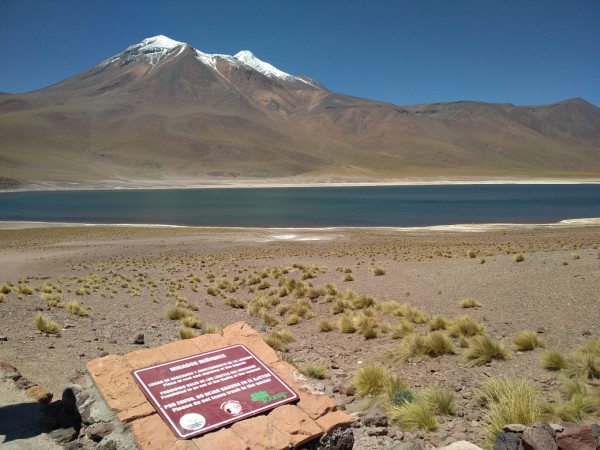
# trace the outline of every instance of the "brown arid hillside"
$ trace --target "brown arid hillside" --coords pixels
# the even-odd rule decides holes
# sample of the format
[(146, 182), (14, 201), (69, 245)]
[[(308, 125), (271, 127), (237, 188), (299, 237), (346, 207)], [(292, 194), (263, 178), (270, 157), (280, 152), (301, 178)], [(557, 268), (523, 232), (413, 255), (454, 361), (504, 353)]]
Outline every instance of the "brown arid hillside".
[(351, 181), (375, 181), (414, 178), (550, 178), (596, 178), (600, 172), (600, 109), (580, 98), (542, 106), (520, 106), (474, 102), (439, 103), (401, 106), (334, 93), (308, 77), (287, 75), (246, 51), (233, 56), (207, 54), (163, 36), (155, 36), (134, 45), (85, 72), (41, 90), (19, 95), (0, 94), (0, 182), (5, 188), (27, 183), (76, 183), (114, 181), (217, 183), (234, 180)]

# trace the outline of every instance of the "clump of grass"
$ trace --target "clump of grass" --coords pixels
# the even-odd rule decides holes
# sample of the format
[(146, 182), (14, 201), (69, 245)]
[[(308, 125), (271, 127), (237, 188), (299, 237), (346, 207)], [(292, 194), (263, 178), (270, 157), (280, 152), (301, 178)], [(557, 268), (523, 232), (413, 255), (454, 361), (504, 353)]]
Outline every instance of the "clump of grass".
[(477, 257), (477, 252), (473, 249), (471, 249), (467, 251), (467, 256), (472, 259), (473, 259)]
[(436, 357), (448, 354), (455, 354), (455, 348), (452, 342), (448, 336), (441, 332), (437, 331), (432, 333), (431, 333), (424, 336), (422, 344), (426, 355), (432, 357)]
[(282, 329), (278, 330), (271, 330), (268, 334), (263, 336), (263, 338), (267, 344), (277, 351), (286, 352), (288, 349), (288, 344), (295, 341), (295, 337), (292, 332), (286, 329)]
[(445, 388), (435, 387), (425, 389), (419, 393), (419, 397), (425, 402), (429, 404), (436, 415), (453, 415), (456, 411), (456, 404), (453, 393), (451, 390)]
[(165, 316), (170, 319), (173, 320), (180, 320), (187, 316), (193, 315), (193, 313), (187, 309), (185, 308), (174, 306), (176, 307), (170, 307), (165, 310)]
[(384, 268), (378, 267), (377, 267), (373, 269), (373, 272), (375, 276), (381, 276), (385, 275), (386, 272)]
[(34, 292), (33, 288), (28, 285), (22, 285), (20, 286), (19, 287), (19, 292), (22, 294), (26, 295), (30, 295)]
[(485, 382), (476, 393), (478, 400), (487, 408), (485, 428), (488, 434), (488, 441), (493, 443), (498, 433), (502, 432), (505, 425), (511, 423), (516, 423), (527, 425), (540, 421), (542, 411), (539, 394), (533, 383), (525, 379), (503, 377), (501, 378), (492, 378)]
[(349, 273), (345, 275), (342, 280), (344, 282), (349, 282), (354, 281), (354, 278), (351, 273), (350, 275)]
[(5, 299), (5, 295), (4, 293), (0, 293), (0, 302), (3, 302)]
[(338, 327), (339, 329), (342, 333), (351, 334), (356, 332), (356, 327), (355, 327), (353, 319), (348, 315), (344, 314), (339, 318), (338, 323)]
[(327, 366), (323, 364), (319, 363), (308, 363), (299, 367), (299, 371), (306, 376), (311, 378), (318, 379), (325, 379), (327, 376)]
[(564, 371), (569, 377), (581, 377), (585, 379), (600, 379), (600, 357), (593, 354), (577, 352), (575, 352), (568, 356), (568, 364)]
[(35, 325), (38, 330), (44, 333), (51, 334), (59, 335), (61, 327), (58, 323), (49, 319), (40, 313), (36, 316), (35, 321)]
[(391, 329), (391, 338), (396, 339), (404, 338), (416, 332), (416, 328), (414, 324), (405, 320), (401, 320), (393, 325)]
[(459, 304), (461, 308), (472, 308), (481, 307), (482, 305), (480, 302), (475, 299), (471, 298), (465, 298), (460, 301)]
[(521, 254), (516, 254), (513, 256), (513, 260), (516, 262), (521, 262), (525, 260), (525, 257)]
[(386, 382), (388, 382), (390, 378), (390, 372), (382, 366), (374, 364), (366, 364), (359, 369), (351, 380), (352, 385), (356, 388), (356, 396), (363, 397), (370, 394), (375, 395), (380, 394), (383, 390)]
[(472, 339), (465, 355), (470, 366), (478, 366), (490, 362), (495, 359), (500, 360), (505, 360), (511, 358), (503, 343), (492, 338), (488, 335), (479, 335)]
[(202, 326), (202, 320), (195, 315), (192, 314), (181, 318), (181, 325), (185, 327), (197, 329), (200, 329)]
[(336, 329), (336, 325), (332, 322), (327, 320), (321, 320), (317, 323), (317, 327), (319, 331), (324, 332), (328, 332), (332, 331)]
[(403, 404), (399, 406), (395, 405), (390, 406), (389, 413), (390, 420), (406, 431), (411, 431), (418, 428), (426, 432), (437, 430), (437, 423), (434, 411), (430, 404), (418, 401)]
[(474, 319), (467, 315), (465, 315), (454, 318), (448, 327), (449, 332), (452, 337), (461, 337), (459, 336), (470, 337), (475, 336), (484, 333), (484, 328), (481, 324), (477, 323)]
[(545, 369), (553, 371), (559, 371), (567, 367), (568, 363), (567, 356), (560, 352), (559, 351), (550, 349), (546, 351), (542, 354), (542, 365)]
[(286, 319), (286, 324), (289, 325), (294, 325), (298, 324), (301, 320), (300, 316), (296, 314), (290, 314)]
[(9, 294), (13, 290), (10, 284), (9, 283), (5, 283), (1, 286), (0, 287), (0, 293), (5, 294)]
[(442, 330), (446, 330), (449, 324), (449, 322), (447, 319), (440, 315), (436, 315), (430, 320), (429, 325), (429, 330), (432, 331)]
[(201, 334), (194, 329), (183, 325), (181, 325), (179, 329), (179, 333), (180, 339), (189, 339), (197, 337)]
[(524, 330), (513, 337), (513, 342), (515, 346), (518, 351), (530, 351), (536, 348), (541, 347), (545, 347), (545, 343), (535, 332), (528, 330)]
[(201, 330), (201, 335), (208, 334), (222, 334), (222, 328), (218, 326), (210, 324), (205, 324)]
[(73, 315), (86, 317), (84, 316), (89, 316), (90, 310), (80, 302), (76, 301), (71, 301), (65, 304), (65, 308), (67, 312)]

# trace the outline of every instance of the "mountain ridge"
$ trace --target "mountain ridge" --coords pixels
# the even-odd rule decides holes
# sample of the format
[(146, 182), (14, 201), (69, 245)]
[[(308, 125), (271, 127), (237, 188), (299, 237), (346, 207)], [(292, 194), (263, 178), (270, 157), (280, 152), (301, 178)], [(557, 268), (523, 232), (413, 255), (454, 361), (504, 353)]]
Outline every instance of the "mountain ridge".
[(522, 177), (597, 178), (600, 171), (600, 109), (583, 99), (570, 99), (548, 105), (516, 106), (511, 104), (469, 101), (399, 105), (335, 93), (304, 75), (290, 75), (261, 60), (247, 49), (233, 56), (206, 54), (187, 44), (159, 35), (134, 44), (86, 71), (48, 87), (25, 94), (3, 94), (0, 99), (0, 178), (17, 182), (78, 182), (108, 180), (209, 180), (343, 179), (379, 180), (418, 177)]

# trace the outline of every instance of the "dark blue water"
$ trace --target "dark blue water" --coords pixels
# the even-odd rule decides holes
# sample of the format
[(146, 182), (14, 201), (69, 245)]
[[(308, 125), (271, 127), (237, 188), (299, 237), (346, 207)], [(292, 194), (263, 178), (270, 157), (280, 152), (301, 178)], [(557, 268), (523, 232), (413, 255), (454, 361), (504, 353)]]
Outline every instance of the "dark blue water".
[(551, 223), (566, 219), (600, 217), (600, 185), (437, 185), (428, 186), (326, 187), (304, 188), (239, 188), (217, 189), (23, 192), (0, 193), (0, 220), (118, 224), (122, 223), (215, 226), (279, 227), (372, 226), (420, 226), (481, 223)]

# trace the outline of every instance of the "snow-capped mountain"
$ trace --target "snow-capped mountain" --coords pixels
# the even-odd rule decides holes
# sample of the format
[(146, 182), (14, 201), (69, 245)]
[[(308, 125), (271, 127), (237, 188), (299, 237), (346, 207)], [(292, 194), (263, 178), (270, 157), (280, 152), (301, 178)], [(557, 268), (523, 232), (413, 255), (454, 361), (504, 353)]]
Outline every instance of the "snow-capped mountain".
[(132, 45), (122, 52), (100, 63), (97, 67), (103, 67), (113, 64), (123, 67), (132, 63), (145, 61), (153, 68), (162, 61), (181, 55), (188, 48), (194, 51), (196, 59), (220, 72), (219, 65), (224, 63), (241, 68), (249, 68), (271, 78), (289, 82), (300, 82), (316, 88), (320, 87), (317, 83), (305, 76), (293, 76), (278, 69), (270, 64), (259, 59), (250, 50), (243, 50), (233, 56), (222, 54), (210, 54), (194, 49), (188, 44), (176, 41), (162, 35), (160, 35), (144, 39), (139, 43)]
[(526, 107), (475, 102), (442, 103), (401, 106), (334, 93), (312, 79), (282, 71), (246, 50), (230, 55), (204, 53), (190, 45), (160, 35), (140, 41), (82, 73), (47, 88), (21, 95), (0, 95), (0, 184), (39, 180), (82, 182), (107, 179), (200, 179), (294, 177), (301, 179), (347, 179), (376, 180), (382, 178), (459, 176), (596, 176), (600, 171), (600, 109), (579, 98), (546, 106)]

